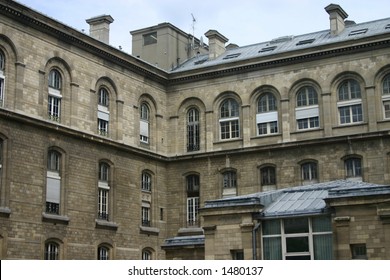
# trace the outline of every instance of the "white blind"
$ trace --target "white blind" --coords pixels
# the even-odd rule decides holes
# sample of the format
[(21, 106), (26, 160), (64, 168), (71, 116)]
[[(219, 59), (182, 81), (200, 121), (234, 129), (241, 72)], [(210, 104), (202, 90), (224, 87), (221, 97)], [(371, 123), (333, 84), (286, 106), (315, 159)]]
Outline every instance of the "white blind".
[(140, 135), (144, 136), (149, 137), (149, 123), (145, 121), (141, 120), (140, 123)]
[(109, 113), (107, 112), (102, 111), (98, 111), (98, 119), (105, 120), (105, 121), (109, 121)]
[(49, 202), (56, 203), (60, 203), (60, 185), (61, 181), (60, 178), (57, 178), (47, 177), (46, 192), (46, 201)]
[(296, 108), (296, 120), (303, 119), (314, 117), (318, 117), (319, 115), (319, 110), (318, 106), (316, 106), (314, 107)]
[(273, 122), (278, 120), (278, 112), (276, 111), (271, 111), (273, 112), (261, 113), (256, 115), (256, 122), (259, 123), (264, 123)]

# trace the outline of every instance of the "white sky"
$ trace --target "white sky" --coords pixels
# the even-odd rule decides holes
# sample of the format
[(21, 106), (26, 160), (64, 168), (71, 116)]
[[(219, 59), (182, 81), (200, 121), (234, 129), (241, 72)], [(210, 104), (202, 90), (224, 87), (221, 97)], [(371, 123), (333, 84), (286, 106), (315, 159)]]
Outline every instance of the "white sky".
[(289, 35), (297, 35), (329, 29), (329, 17), (324, 8), (331, 3), (338, 4), (347, 12), (349, 20), (353, 20), (358, 23), (390, 17), (390, 5), (389, 0), (263, 0), (210, 0), (206, 1), (160, 0), (18, 0), (16, 1), (76, 29), (80, 30), (84, 29), (88, 35), (90, 26), (84, 20), (103, 14), (111, 15), (115, 20), (110, 26), (110, 45), (117, 47), (121, 46), (125, 52), (131, 53), (131, 38), (130, 31), (152, 26), (164, 22), (169, 22), (184, 31), (192, 34), (192, 15), (196, 18), (194, 33), (197, 38), (203, 37), (206, 44), (207, 40), (204, 35), (209, 29), (215, 29), (230, 40), (227, 44), (232, 43), (242, 46), (271, 40), (278, 37)]

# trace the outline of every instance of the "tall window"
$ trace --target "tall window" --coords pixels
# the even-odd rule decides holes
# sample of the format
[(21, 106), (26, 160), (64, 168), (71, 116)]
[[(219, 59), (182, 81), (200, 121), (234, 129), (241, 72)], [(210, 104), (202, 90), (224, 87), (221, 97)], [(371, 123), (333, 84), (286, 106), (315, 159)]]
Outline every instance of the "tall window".
[(109, 260), (109, 248), (108, 248), (105, 246), (99, 246), (98, 249), (98, 260)]
[(310, 86), (304, 86), (298, 90), (297, 97), (297, 106), (295, 110), (298, 129), (302, 129), (319, 128), (319, 117), (318, 96), (316, 90)]
[(61, 90), (62, 84), (62, 79), (61, 75), (59, 71), (55, 69), (54, 69), (49, 72), (49, 79), (48, 83), (49, 87), (48, 92), (49, 90), (48, 101), (48, 115), (49, 119), (58, 122), (60, 122), (61, 112), (61, 106), (62, 94)]
[(146, 103), (142, 103), (140, 107), (140, 141), (144, 143), (149, 143), (149, 127), (150, 113), (148, 105)]
[(278, 133), (278, 121), (277, 102), (275, 96), (271, 93), (263, 93), (259, 98), (257, 104), (257, 112), (256, 119), (257, 129), (257, 133), (259, 136), (262, 135), (273, 134)]
[(362, 178), (362, 167), (361, 158), (355, 157), (351, 157), (344, 160), (346, 176), (347, 178), (361, 180)]
[(272, 185), (272, 186), (276, 185), (276, 174), (275, 167), (271, 166), (265, 166), (260, 169), (261, 185), (262, 186), (268, 186)]
[(332, 235), (331, 220), (329, 216), (318, 216), (316, 217), (304, 217), (283, 219), (265, 220), (262, 222), (263, 256), (263, 260), (329, 260), (333, 258), (332, 241)]
[(59, 258), (59, 246), (57, 243), (53, 242), (49, 242), (45, 244), (45, 252), (44, 259), (47, 260), (58, 260)]
[(198, 216), (199, 212), (199, 190), (200, 186), (199, 181), (199, 176), (197, 175), (189, 175), (186, 177), (187, 191), (187, 225), (190, 226), (198, 225), (199, 220)]
[(47, 170), (46, 193), (46, 213), (55, 214), (60, 214), (61, 187), (61, 181), (60, 166), (61, 154), (54, 150), (49, 150), (48, 154), (47, 163)]
[(229, 98), (224, 101), (221, 105), (220, 110), (220, 117), (219, 121), (220, 125), (220, 136), (222, 140), (227, 139), (240, 138), (239, 127), (239, 106), (237, 102), (233, 99)]
[(337, 104), (339, 112), (340, 124), (346, 124), (362, 122), (363, 120), (362, 102), (361, 95), (361, 91), (359, 83), (353, 79), (348, 79), (340, 84), (338, 91), (338, 100)]
[(143, 201), (142, 203), (141, 212), (141, 222), (142, 226), (150, 227), (151, 225), (150, 205), (150, 202)]
[(110, 189), (109, 182), (109, 176), (110, 168), (108, 164), (106, 163), (99, 163), (98, 185), (98, 218), (101, 219), (105, 220), (109, 220), (109, 193)]
[(109, 105), (109, 94), (107, 89), (103, 87), (101, 87), (98, 92), (98, 133), (103, 136), (108, 136), (109, 134), (109, 120), (110, 116)]
[(0, 51), (0, 107), (3, 107), (4, 105), (5, 86), (5, 58), (4, 54)]
[(3, 191), (2, 193), (3, 187), (3, 179), (4, 161), (4, 150), (3, 152), (4, 146), (4, 140), (0, 138), (0, 200), (0, 206), (3, 206), (1, 200), (3, 200)]
[(382, 89), (382, 96), (384, 112), (384, 118), (389, 119), (390, 119), (390, 74), (387, 74), (383, 80)]
[(198, 151), (200, 148), (199, 143), (200, 145), (199, 124), (199, 112), (196, 108), (192, 108), (188, 111), (187, 116), (187, 151)]
[(144, 191), (149, 191), (150, 193), (152, 185), (151, 176), (150, 174), (144, 171), (141, 176), (142, 176), (141, 181), (141, 189)]
[(301, 176), (303, 181), (313, 183), (318, 181), (317, 163), (313, 162), (306, 162), (302, 164), (301, 165)]
[(222, 184), (223, 182), (222, 191), (222, 195), (225, 197), (229, 196), (233, 196), (237, 195), (237, 175), (235, 171), (230, 170), (222, 173)]

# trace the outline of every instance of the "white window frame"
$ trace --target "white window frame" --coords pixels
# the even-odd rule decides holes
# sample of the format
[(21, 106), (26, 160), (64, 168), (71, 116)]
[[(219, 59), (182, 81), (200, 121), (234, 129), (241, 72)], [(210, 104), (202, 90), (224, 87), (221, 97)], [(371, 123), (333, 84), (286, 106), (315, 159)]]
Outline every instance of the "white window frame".
[(3, 107), (4, 106), (5, 92), (5, 76), (4, 76), (2, 71), (0, 69), (0, 107)]
[(149, 144), (150, 136), (150, 111), (149, 107), (146, 103), (142, 103), (140, 107), (140, 142), (144, 143)]
[(187, 225), (192, 226), (197, 225), (198, 223), (199, 205), (199, 197), (188, 197), (187, 200)]
[[(259, 113), (256, 115), (257, 133), (258, 136), (263, 136), (273, 134), (277, 134), (279, 130), (278, 127), (278, 111), (268, 111), (270, 112)], [(260, 133), (260, 125), (266, 125), (266, 133)]]
[[(314, 260), (314, 236), (323, 235), (332, 235), (333, 233), (332, 231), (328, 231), (314, 232), (313, 230), (312, 219), (320, 216), (313, 216), (311, 217), (300, 217), (308, 219), (308, 232), (296, 233), (285, 233), (284, 220), (289, 218), (284, 218), (278, 219), (280, 227), (280, 233), (276, 234), (264, 235), (262, 232), (261, 244), (262, 248), (262, 258), (264, 261), (264, 247), (263, 243), (265, 238), (280, 238), (281, 246), (282, 260), (286, 260), (288, 257), (299, 256), (309, 256), (310, 260)], [(299, 238), (301, 237), (308, 237), (308, 251), (298, 252), (287, 252), (287, 245), (286, 238)]]
[(188, 152), (201, 150), (200, 149), (200, 131), (199, 116), (199, 112), (198, 110), (194, 108), (190, 108), (187, 113), (187, 118), (186, 116), (187, 122), (187, 150)]
[[(227, 98), (221, 103), (219, 116), (220, 138), (222, 140), (236, 139), (240, 138), (240, 117), (239, 104), (235, 99), (231, 98)], [(222, 107), (226, 105), (227, 107), (227, 115), (225, 116), (226, 111), (222, 111)], [(237, 106), (237, 108), (234, 107)]]
[(141, 179), (141, 187), (142, 191), (151, 192), (152, 188), (152, 178), (150, 174), (146, 172), (142, 172)]

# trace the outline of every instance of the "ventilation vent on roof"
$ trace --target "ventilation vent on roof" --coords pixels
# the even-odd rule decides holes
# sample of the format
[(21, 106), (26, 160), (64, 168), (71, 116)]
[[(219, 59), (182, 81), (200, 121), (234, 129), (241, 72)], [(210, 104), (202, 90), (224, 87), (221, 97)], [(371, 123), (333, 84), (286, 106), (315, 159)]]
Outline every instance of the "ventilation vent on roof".
[(230, 54), (225, 56), (223, 59), (230, 59), (235, 58), (241, 55), (241, 53), (233, 53), (235, 54)]
[(314, 42), (315, 41), (314, 37), (313, 39), (302, 40), (300, 41), (296, 44), (297, 46), (300, 45), (310, 44)]
[(273, 47), (265, 47), (260, 50), (259, 53), (267, 52), (272, 51), (278, 47), (275, 46), (271, 46)]
[(295, 37), (292, 35), (288, 36), (285, 36), (281, 37), (271, 40), (271, 42), (269, 43), (274, 44), (285, 42), (290, 41)]
[(363, 29), (355, 30), (354, 30), (349, 33), (348, 36), (353, 36), (366, 33), (368, 30), (368, 28)]
[(385, 29), (390, 29), (390, 24), (387, 24), (385, 27)]

